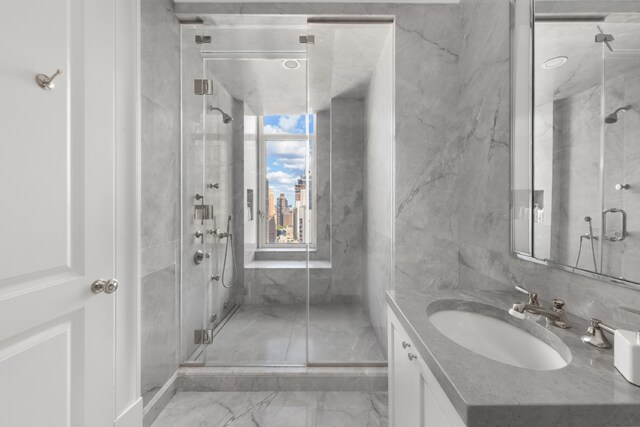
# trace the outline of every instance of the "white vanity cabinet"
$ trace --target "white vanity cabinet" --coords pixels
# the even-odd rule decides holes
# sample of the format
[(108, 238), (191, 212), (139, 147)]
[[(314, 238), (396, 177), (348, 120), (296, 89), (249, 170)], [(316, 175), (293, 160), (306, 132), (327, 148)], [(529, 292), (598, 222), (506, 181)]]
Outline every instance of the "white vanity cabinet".
[(392, 310), (388, 307), (388, 327), (389, 399), (389, 423), (391, 427), (461, 427), (465, 425), (434, 376), (420, 356)]

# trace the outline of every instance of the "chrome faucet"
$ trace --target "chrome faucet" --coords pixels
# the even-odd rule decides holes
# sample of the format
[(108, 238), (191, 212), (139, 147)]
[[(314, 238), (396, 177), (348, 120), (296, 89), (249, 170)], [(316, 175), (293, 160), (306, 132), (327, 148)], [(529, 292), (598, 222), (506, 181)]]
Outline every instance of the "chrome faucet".
[(539, 307), (540, 305), (539, 300), (538, 302), (538, 297), (537, 293), (532, 292), (516, 284), (515, 289), (518, 291), (524, 294), (528, 295), (529, 299), (528, 304), (530, 305)]
[(524, 311), (534, 314), (544, 315), (547, 319), (547, 322), (557, 327), (564, 329), (571, 328), (566, 318), (566, 314), (563, 308), (565, 304), (563, 301), (554, 298), (553, 303), (553, 307), (549, 309), (534, 305), (522, 303), (515, 303), (509, 313), (522, 314), (524, 318)]
[(612, 346), (610, 342), (604, 334), (603, 331), (606, 331), (614, 335), (616, 330), (606, 325), (601, 321), (597, 319), (592, 318), (590, 321), (590, 325), (586, 333), (581, 336), (581, 340), (585, 343), (601, 348), (611, 348)]

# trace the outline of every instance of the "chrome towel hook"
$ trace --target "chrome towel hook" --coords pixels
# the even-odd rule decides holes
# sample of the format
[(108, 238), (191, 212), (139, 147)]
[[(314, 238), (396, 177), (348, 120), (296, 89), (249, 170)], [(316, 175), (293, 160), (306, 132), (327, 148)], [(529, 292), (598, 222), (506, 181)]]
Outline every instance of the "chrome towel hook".
[(63, 70), (57, 69), (55, 73), (50, 77), (44, 74), (38, 74), (36, 77), (36, 81), (41, 88), (45, 90), (51, 90), (55, 88), (55, 84), (53, 82), (54, 79), (59, 75), (63, 74)]

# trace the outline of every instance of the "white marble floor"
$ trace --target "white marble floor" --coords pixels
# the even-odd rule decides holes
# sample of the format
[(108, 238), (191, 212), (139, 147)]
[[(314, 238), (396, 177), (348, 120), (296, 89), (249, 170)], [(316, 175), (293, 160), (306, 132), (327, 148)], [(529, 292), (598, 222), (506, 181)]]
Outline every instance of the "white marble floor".
[[(205, 364), (209, 366), (222, 365), (259, 365), (306, 364), (306, 306), (302, 304), (274, 304), (272, 305), (243, 305), (223, 327), (206, 350)], [(309, 363), (326, 363), (385, 362), (384, 353), (379, 345), (366, 312), (360, 304), (315, 304), (310, 307), (309, 320)]]
[(388, 425), (388, 415), (387, 392), (366, 393), (362, 392), (178, 392), (171, 400), (157, 418), (151, 427), (242, 427), (246, 426), (259, 427), (380, 427)]

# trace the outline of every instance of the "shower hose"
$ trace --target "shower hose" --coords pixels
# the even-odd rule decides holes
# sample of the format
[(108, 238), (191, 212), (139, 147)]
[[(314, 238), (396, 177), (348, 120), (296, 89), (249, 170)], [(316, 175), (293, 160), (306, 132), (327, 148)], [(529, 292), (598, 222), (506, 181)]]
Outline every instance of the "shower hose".
[[(221, 281), (224, 288), (229, 288), (233, 287), (237, 273), (237, 268), (235, 250), (233, 243), (233, 235), (230, 228), (231, 223), (232, 219), (232, 215), (229, 215), (227, 225), (227, 238), (225, 247), (225, 251), (223, 264), (223, 268), (221, 277)], [(233, 264), (233, 275), (232, 280), (230, 285), (226, 283), (225, 277), (229, 247), (231, 244), (231, 256)]]

